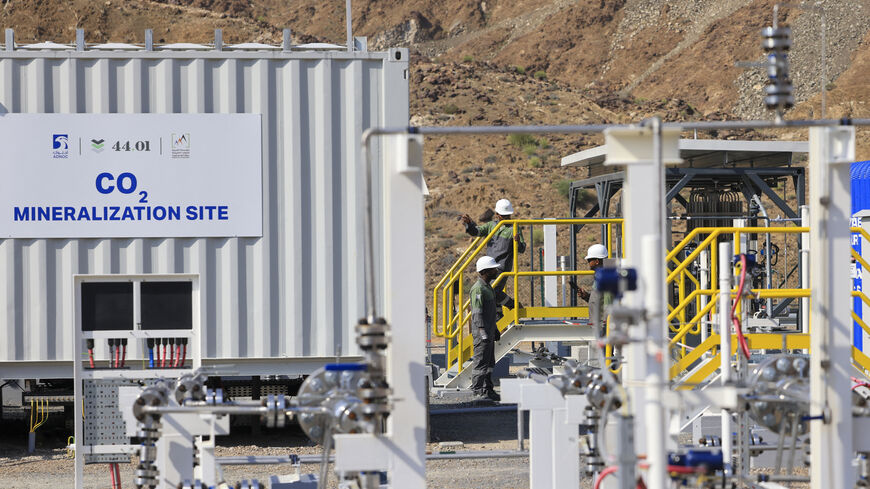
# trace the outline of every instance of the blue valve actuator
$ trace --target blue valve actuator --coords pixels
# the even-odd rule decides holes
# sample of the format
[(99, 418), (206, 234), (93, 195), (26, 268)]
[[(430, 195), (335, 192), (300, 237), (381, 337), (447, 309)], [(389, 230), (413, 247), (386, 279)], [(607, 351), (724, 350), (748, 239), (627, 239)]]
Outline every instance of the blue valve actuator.
[(637, 270), (630, 268), (602, 268), (595, 271), (594, 280), (594, 285), (595, 289), (601, 292), (607, 292), (617, 297), (621, 297), (622, 293), (626, 291), (632, 291), (637, 289)]
[(326, 364), (324, 368), (327, 371), (364, 371), (367, 369), (367, 365), (363, 363), (334, 363), (330, 364)]
[(723, 457), (721, 451), (716, 451), (690, 450), (684, 453), (673, 453), (669, 455), (669, 465), (692, 467), (699, 467), (703, 466), (711, 470), (721, 470), (723, 467)]

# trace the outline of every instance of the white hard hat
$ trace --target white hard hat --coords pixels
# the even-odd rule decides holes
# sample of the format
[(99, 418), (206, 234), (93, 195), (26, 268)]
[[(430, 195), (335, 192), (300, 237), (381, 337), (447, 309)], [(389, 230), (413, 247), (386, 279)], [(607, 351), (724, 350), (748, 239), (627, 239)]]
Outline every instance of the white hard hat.
[(607, 258), (608, 254), (607, 248), (601, 244), (592, 244), (588, 249), (587, 254), (585, 260), (595, 259), (603, 259)]
[(495, 212), (500, 215), (510, 215), (514, 213), (513, 207), (511, 203), (508, 199), (500, 199), (495, 206)]
[(502, 267), (495, 261), (495, 259), (489, 256), (482, 256), (476, 263), (476, 271), (480, 272), (487, 269), (498, 268)]

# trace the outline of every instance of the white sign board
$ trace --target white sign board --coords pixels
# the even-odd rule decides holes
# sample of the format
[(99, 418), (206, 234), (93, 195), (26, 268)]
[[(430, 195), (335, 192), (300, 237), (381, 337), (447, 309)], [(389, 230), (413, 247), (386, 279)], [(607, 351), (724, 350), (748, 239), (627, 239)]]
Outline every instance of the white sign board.
[(261, 119), (259, 114), (7, 114), (0, 116), (0, 237), (19, 238), (221, 237), (262, 237), (262, 188)]

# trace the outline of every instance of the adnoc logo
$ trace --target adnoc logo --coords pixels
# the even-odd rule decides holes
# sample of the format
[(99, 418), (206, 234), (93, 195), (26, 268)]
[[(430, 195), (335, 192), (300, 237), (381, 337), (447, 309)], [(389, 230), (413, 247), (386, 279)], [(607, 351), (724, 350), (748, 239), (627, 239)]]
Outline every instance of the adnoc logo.
[(69, 158), (69, 139), (68, 134), (53, 134), (52, 146), (53, 150), (53, 158)]

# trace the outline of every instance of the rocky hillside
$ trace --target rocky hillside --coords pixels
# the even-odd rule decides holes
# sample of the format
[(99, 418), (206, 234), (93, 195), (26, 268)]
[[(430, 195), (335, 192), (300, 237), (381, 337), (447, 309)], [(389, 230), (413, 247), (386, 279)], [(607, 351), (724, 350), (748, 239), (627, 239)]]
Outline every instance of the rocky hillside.
[[(741, 61), (760, 61), (759, 29), (771, 23), (774, 0), (371, 0), (353, 0), (353, 34), (368, 36), (371, 49), (401, 46), (412, 48), (411, 108), (413, 124), (555, 124), (635, 121), (657, 113), (669, 120), (768, 117), (761, 107), (762, 70), (736, 66)], [(210, 42), (215, 28), (223, 29), (226, 42), (253, 41), (279, 43), (282, 28), (291, 28), (296, 43), (317, 40), (344, 43), (345, 34), (344, 2), (315, 0), (2, 0), (0, 27), (14, 27), (18, 42), (73, 40), (75, 27), (85, 28), (87, 42), (143, 42), (145, 28), (154, 28), (155, 42)], [(476, 217), (502, 196), (512, 199), (523, 217), (566, 216), (568, 209), (566, 182), (585, 176), (581, 170), (559, 168), (559, 157), (601, 143), (594, 137), (552, 135), (545, 138), (429, 138), (426, 147), (426, 175), (431, 194), (427, 206), (427, 268), (430, 287), (469, 242), (455, 218), (464, 211)], [(825, 18), (825, 63), (821, 62), (820, 12), (783, 7), (780, 19), (794, 29), (795, 46), (790, 56), (798, 104), (788, 117), (821, 117), (822, 91), (826, 93), (826, 117), (870, 117), (866, 102), (870, 93), (865, 77), (870, 73), (870, 4), (865, 0), (821, 0)], [(746, 137), (805, 138), (802, 132), (742, 135)], [(859, 155), (867, 158), (870, 142), (867, 131), (860, 131)], [(589, 229), (580, 244), (596, 240)]]

